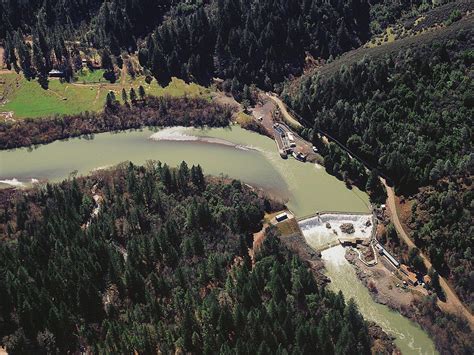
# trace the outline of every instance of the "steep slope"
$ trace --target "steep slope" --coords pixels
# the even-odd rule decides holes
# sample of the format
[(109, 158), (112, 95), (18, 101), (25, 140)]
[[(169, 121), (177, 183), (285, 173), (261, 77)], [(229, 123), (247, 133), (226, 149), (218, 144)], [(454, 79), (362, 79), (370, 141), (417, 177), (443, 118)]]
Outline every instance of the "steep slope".
[(333, 136), (392, 180), (397, 193), (412, 194), (418, 203), (412, 209), (412, 238), (430, 259), (436, 269), (451, 282), (468, 309), (472, 309), (472, 258), (469, 247), (472, 243), (472, 217), (473, 135), (472, 128), (474, 124), (473, 55), (474, 22), (472, 13), (448, 26), (373, 48), (361, 48), (345, 54), (335, 61), (313, 71), (286, 85), (283, 96), (288, 104), (303, 117), (306, 123)]

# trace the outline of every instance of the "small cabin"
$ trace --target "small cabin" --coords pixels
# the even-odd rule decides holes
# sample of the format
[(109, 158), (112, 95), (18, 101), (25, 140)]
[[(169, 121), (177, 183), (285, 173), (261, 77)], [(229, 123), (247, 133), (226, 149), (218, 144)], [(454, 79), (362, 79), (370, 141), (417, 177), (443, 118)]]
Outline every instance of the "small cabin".
[(408, 281), (411, 285), (416, 286), (418, 283), (417, 275), (411, 271), (410, 270), (407, 265), (403, 264), (400, 266), (400, 270), (401, 270), (403, 274), (405, 274)]
[(407, 276), (409, 283), (414, 286), (417, 286), (418, 282), (416, 275), (417, 274), (411, 273), (409, 273), (411, 274)]
[(286, 212), (282, 212), (284, 213), (281, 213), (275, 216), (276, 221), (279, 222), (283, 221), (287, 219), (288, 219), (288, 214)]

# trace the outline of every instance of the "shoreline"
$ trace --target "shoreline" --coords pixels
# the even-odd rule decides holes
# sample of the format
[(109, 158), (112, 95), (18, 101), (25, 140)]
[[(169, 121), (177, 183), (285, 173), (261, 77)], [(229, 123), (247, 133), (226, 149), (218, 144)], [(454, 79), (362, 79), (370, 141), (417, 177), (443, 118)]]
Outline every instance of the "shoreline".
[[(397, 301), (397, 296), (389, 297), (381, 293), (373, 283), (373, 273), (369, 275), (364, 269), (372, 270), (367, 266), (362, 266), (355, 253), (350, 250), (346, 250), (345, 257), (355, 272), (358, 279), (368, 291), (373, 301), (379, 304), (384, 305), (393, 311), (410, 320), (416, 324), (425, 332), (426, 332), (435, 345), (436, 350), (441, 353), (451, 353), (451, 344), (446, 345), (440, 339), (439, 332), (444, 330), (436, 324), (439, 315), (452, 316), (444, 312), (434, 303), (427, 301), (427, 297), (422, 297), (422, 295), (414, 295), (412, 290), (409, 291), (412, 299), (409, 304), (403, 304)], [(426, 307), (435, 307), (427, 311)], [(462, 343), (456, 345), (462, 348)], [(461, 321), (458, 317), (457, 321)]]
[[(300, 233), (293, 233), (289, 235), (285, 235), (280, 234), (279, 238), (284, 245), (292, 252), (296, 254), (300, 259), (307, 263), (319, 287), (327, 288), (332, 281), (325, 273), (326, 267), (325, 262), (321, 257), (320, 253), (308, 244), (300, 229)], [(378, 324), (372, 321), (366, 320), (368, 325), (370, 336), (374, 343), (373, 346), (380, 345), (383, 347), (387, 354), (401, 354), (401, 351), (395, 343), (395, 337), (389, 334)]]
[(98, 113), (85, 112), (75, 115), (53, 116), (37, 119), (25, 119), (20, 121), (0, 123), (0, 150), (8, 150), (24, 147), (30, 149), (38, 145), (50, 143), (59, 140), (77, 137), (89, 136), (99, 133), (125, 131), (129, 129), (141, 129), (145, 127), (168, 127), (177, 126), (200, 127), (208, 126), (215, 127), (224, 127), (230, 125), (232, 113), (232, 108), (197, 98), (174, 98), (170, 97), (160, 98), (151, 96), (146, 98), (146, 103), (128, 107), (120, 105), (113, 108), (108, 108)]

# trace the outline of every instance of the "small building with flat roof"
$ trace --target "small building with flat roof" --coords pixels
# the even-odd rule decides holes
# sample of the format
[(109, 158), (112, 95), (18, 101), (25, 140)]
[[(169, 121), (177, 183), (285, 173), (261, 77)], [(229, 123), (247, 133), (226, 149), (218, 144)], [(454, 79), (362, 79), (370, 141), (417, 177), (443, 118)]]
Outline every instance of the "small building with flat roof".
[(287, 219), (288, 219), (288, 214), (286, 212), (282, 212), (284, 213), (281, 213), (275, 216), (276, 221), (279, 222), (283, 221)]
[(400, 264), (384, 247), (379, 243), (378, 242), (375, 246), (379, 253), (379, 254), (384, 256), (388, 259), (391, 264), (397, 268), (401, 265)]

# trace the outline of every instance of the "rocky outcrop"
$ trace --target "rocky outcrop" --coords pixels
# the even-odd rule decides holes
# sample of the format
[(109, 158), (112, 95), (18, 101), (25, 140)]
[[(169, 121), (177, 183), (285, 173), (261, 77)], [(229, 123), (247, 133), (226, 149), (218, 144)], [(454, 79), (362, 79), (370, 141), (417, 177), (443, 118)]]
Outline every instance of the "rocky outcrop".
[(349, 234), (353, 234), (355, 231), (354, 225), (351, 223), (345, 223), (341, 225), (340, 228), (343, 233)]

